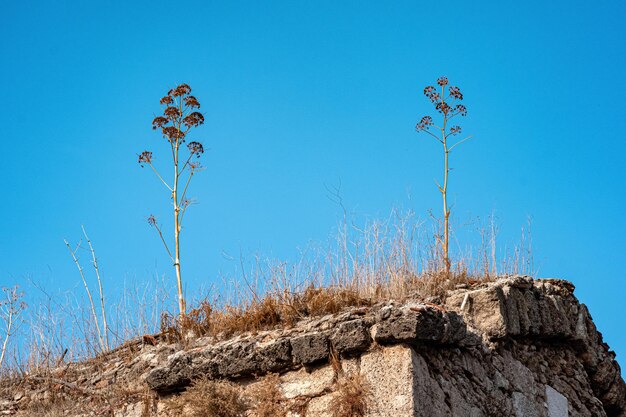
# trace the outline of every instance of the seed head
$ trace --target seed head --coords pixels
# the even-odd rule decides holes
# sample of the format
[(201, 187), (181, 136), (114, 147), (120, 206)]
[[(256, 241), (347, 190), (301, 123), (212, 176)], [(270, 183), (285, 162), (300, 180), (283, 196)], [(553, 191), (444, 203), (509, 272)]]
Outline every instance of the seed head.
[(175, 127), (171, 126), (167, 126), (162, 128), (163, 135), (171, 142), (174, 142), (181, 139), (184, 139), (185, 134), (181, 131)]
[(448, 78), (444, 76), (437, 78), (437, 84), (440, 86), (444, 86), (448, 84)]
[(452, 109), (451, 108), (446, 102), (442, 101), (437, 103), (436, 106), (437, 111), (445, 115), (448, 115)]
[(187, 146), (191, 154), (195, 154), (198, 159), (203, 152), (204, 152), (203, 145), (200, 143), (195, 141), (191, 141)]
[(173, 89), (169, 91), (168, 95), (175, 97), (182, 96), (190, 93), (191, 92), (191, 88), (189, 85), (185, 84), (180, 84), (180, 85)]
[(459, 126), (455, 126), (450, 129), (450, 135), (455, 135), (460, 133), (461, 131), (461, 127)]
[(172, 106), (167, 106), (164, 111), (164, 115), (170, 120), (174, 121), (175, 120), (181, 116), (181, 114), (180, 110), (176, 107)]
[(184, 101), (185, 105), (186, 105), (191, 108), (200, 108), (200, 104), (197, 99), (193, 96), (190, 95), (190, 96), (185, 97)]
[(462, 116), (466, 116), (467, 114), (467, 110), (465, 106), (460, 104), (455, 106), (454, 111), (455, 114), (458, 114)]
[(435, 87), (431, 86), (427, 86), (424, 90), (424, 94), (429, 98), (432, 103), (439, 101), (440, 97), (439, 93), (436, 91)]
[(416, 124), (416, 129), (418, 132), (422, 130), (427, 130), (429, 126), (433, 124), (431, 116), (425, 116)]
[(203, 124), (204, 122), (204, 116), (199, 112), (193, 112), (185, 117), (183, 120), (183, 124), (188, 127), (196, 127)]
[(454, 86), (450, 86), (449, 88), (450, 96), (454, 98), (455, 99), (462, 100), (463, 98), (463, 96), (458, 87)]
[(161, 128), (165, 126), (168, 122), (169, 123), (168, 119), (162, 116), (159, 116), (155, 118), (152, 123), (153, 129)]
[(154, 215), (151, 214), (147, 219), (148, 224), (152, 226), (156, 226), (157, 222), (157, 221)]
[(160, 103), (162, 105), (169, 105), (173, 103), (174, 101), (171, 96), (168, 95), (161, 98)]
[(138, 162), (143, 169), (144, 163), (151, 163), (152, 156), (152, 152), (146, 151), (144, 151), (139, 155)]

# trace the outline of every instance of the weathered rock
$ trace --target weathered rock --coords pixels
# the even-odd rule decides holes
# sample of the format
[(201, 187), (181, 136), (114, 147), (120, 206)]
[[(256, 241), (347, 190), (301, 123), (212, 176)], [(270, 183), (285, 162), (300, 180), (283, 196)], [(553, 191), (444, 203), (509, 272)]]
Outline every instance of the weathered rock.
[[(0, 415), (35, 416), (33, 403), (48, 412), (54, 399), (61, 399), (64, 408), (53, 412), (70, 417), (112, 414), (118, 417), (172, 417), (181, 415), (168, 405), (169, 395), (183, 392), (193, 380), (202, 376), (237, 381), (245, 397), (264, 382), (257, 379), (269, 373), (280, 373), (274, 379), (285, 407), (291, 410), (289, 417), (314, 416), (329, 417), (336, 401), (343, 395), (336, 391), (341, 379), (360, 374), (370, 407), (364, 417), (490, 417), (495, 416), (518, 417), (626, 417), (626, 387), (614, 355), (603, 341), (592, 320), (587, 308), (573, 296), (573, 285), (561, 280), (531, 280), (526, 276), (475, 285), (466, 284), (449, 293), (443, 305), (437, 306), (413, 300), (405, 303), (390, 302), (304, 321), (293, 328), (241, 335), (230, 340), (197, 339), (188, 346), (132, 344), (92, 363), (69, 364), (45, 374), (68, 383), (53, 385), (54, 392), (32, 376), (6, 395), (0, 395)], [(101, 402), (117, 390), (128, 393), (118, 401)], [(339, 353), (340, 363), (327, 363), (332, 348)], [(153, 392), (145, 396), (147, 387)]]
[(291, 343), (289, 339), (284, 338), (259, 347), (255, 355), (255, 359), (258, 363), (258, 368), (261, 373), (264, 373), (280, 371), (290, 367), (293, 361), (291, 350)]
[(461, 317), (455, 312), (448, 312), (431, 306), (421, 305), (410, 305), (399, 308), (391, 307), (381, 311), (377, 318), (377, 322), (373, 330), (373, 337), (376, 342), (382, 344), (388, 344), (407, 343), (411, 344), (428, 343), (451, 344), (459, 343), (467, 337), (466, 326)]
[(330, 339), (332, 346), (340, 353), (351, 353), (360, 352), (366, 350), (372, 342), (369, 329), (369, 325), (366, 320), (358, 319), (340, 324)]
[(186, 352), (182, 351), (173, 355), (169, 359), (167, 366), (158, 367), (150, 372), (145, 381), (152, 390), (163, 392), (176, 390), (177, 388), (187, 386), (191, 381), (191, 358)]
[(312, 333), (296, 337), (291, 340), (292, 351), (294, 362), (301, 364), (308, 365), (319, 361), (328, 359), (329, 355), (329, 339), (327, 335), (322, 333)]

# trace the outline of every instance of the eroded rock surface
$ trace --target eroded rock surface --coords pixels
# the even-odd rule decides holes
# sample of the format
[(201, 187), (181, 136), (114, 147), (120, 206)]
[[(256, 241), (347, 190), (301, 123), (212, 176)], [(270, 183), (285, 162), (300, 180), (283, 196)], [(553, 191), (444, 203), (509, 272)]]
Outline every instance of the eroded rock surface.
[[(242, 397), (250, 397), (266, 374), (280, 374), (275, 383), (282, 396), (280, 400), (290, 416), (330, 416), (332, 408), (341, 394), (337, 390), (339, 379), (358, 374), (367, 386), (368, 416), (463, 417), (591, 417), (626, 417), (626, 387), (614, 355), (603, 342), (586, 307), (575, 298), (573, 285), (563, 280), (533, 280), (527, 277), (515, 277), (461, 288), (448, 293), (444, 305), (434, 305), (413, 300), (401, 303), (391, 301), (369, 308), (356, 308), (336, 315), (305, 320), (294, 327), (239, 336), (226, 341), (198, 339), (189, 346), (131, 344), (95, 362), (68, 365), (63, 370), (52, 370), (47, 380), (58, 380), (60, 398), (75, 398), (78, 390), (82, 401), (108, 395), (115, 389), (125, 391), (127, 395), (103, 402), (116, 417), (175, 416), (168, 403), (199, 377), (233, 380), (240, 385)], [(39, 384), (27, 378), (6, 398), (0, 398), (0, 415), (34, 415), (32, 404), (45, 401)], [(68, 404), (63, 414), (71, 417), (98, 415), (101, 410), (71, 407), (77, 402)], [(254, 415), (254, 405), (251, 399), (249, 415)], [(74, 385), (71, 389), (59, 381)], [(337, 358), (329, 365), (329, 357)]]

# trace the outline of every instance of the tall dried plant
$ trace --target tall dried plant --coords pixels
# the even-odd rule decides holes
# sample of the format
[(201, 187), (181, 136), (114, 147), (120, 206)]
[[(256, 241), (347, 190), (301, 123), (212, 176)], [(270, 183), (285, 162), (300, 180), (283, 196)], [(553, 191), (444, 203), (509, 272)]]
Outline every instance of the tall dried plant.
[[(174, 230), (174, 248), (172, 252), (155, 217), (151, 214), (148, 218), (149, 224), (155, 228), (173, 264), (176, 274), (179, 311), (181, 317), (185, 315), (186, 309), (182, 280), (180, 254), (180, 234), (184, 215), (191, 202), (186, 196), (191, 179), (200, 169), (199, 163), (192, 160), (194, 156), (198, 159), (204, 151), (203, 145), (196, 141), (187, 142), (188, 135), (192, 128), (198, 127), (204, 123), (204, 116), (195, 109), (200, 109), (200, 102), (191, 94), (191, 87), (186, 84), (182, 84), (170, 90), (159, 102), (164, 107), (163, 115), (155, 117), (152, 123), (153, 129), (160, 129), (163, 136), (167, 141), (171, 150), (173, 176), (170, 182), (166, 181), (153, 164), (152, 152), (146, 150), (140, 154), (138, 161), (142, 167), (146, 165), (150, 166), (158, 178), (169, 191), (173, 206)], [(189, 155), (182, 155), (181, 151), (185, 142)]]
[(26, 304), (23, 300), (23, 292), (20, 291), (17, 285), (12, 287), (1, 287), (3, 298), (0, 298), (0, 321), (1, 325), (0, 330), (4, 335), (2, 343), (0, 347), (0, 369), (1, 371), (5, 359), (10, 340), (14, 337), (18, 329), (23, 322), (22, 318), (22, 314), (26, 308)]
[(88, 298), (91, 311), (91, 317), (95, 326), (101, 351), (107, 351), (110, 349), (109, 338), (109, 332), (106, 309), (105, 297), (103, 289), (103, 285), (95, 250), (84, 226), (81, 226), (83, 234), (88, 244), (92, 259), (92, 263), (98, 284), (98, 291), (100, 302), (100, 315), (102, 323), (101, 327), (95, 304), (90, 287), (87, 281), (84, 270), (77, 254), (82, 245), (79, 243), (74, 250), (66, 239), (63, 241), (68, 249), (81, 277)]
[(457, 125), (449, 126), (450, 122), (455, 116), (467, 116), (466, 106), (457, 103), (463, 100), (463, 95), (457, 86), (448, 86), (448, 77), (441, 77), (436, 80), (439, 87), (428, 86), (424, 89), (424, 93), (429, 99), (441, 117), (441, 125), (436, 125), (431, 116), (424, 116), (416, 125), (416, 132), (425, 132), (442, 144), (444, 153), (443, 185), (436, 183), (442, 196), (443, 204), (443, 237), (439, 237), (443, 255), (443, 261), (446, 274), (449, 274), (451, 266), (449, 251), (450, 229), (449, 219), (451, 210), (448, 204), (448, 179), (450, 170), (449, 163), (449, 155), (456, 146), (472, 137), (470, 136), (451, 144), (450, 138), (461, 133), (461, 127)]

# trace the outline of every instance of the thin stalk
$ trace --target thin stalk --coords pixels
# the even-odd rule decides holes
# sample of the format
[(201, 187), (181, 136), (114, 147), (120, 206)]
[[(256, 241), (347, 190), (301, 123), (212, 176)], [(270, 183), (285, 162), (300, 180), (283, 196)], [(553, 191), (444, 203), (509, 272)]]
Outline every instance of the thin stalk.
[[(175, 143), (174, 156), (174, 181), (173, 185), (172, 196), (174, 207), (174, 225), (175, 247), (175, 254), (174, 265), (176, 273), (179, 309), (181, 318), (186, 314), (186, 308), (183, 293), (180, 259), (180, 232), (181, 228), (180, 221), (180, 206), (178, 201), (179, 163), (179, 158), (180, 138), (177, 138)], [(181, 122), (179, 117), (178, 125), (177, 127), (180, 132), (181, 129)], [(182, 98), (179, 105), (181, 115), (182, 113)]]
[(13, 321), (14, 313), (13, 307), (10, 300), (9, 303), (9, 309), (8, 313), (7, 322), (6, 334), (3, 342), (2, 349), (0, 353), (0, 368), (1, 370), (5, 355), (8, 344), (9, 339), (12, 334)]
[(108, 352), (109, 348), (108, 331), (107, 317), (106, 314), (105, 301), (102, 282), (100, 274), (97, 260), (94, 248), (86, 232), (85, 227), (81, 225), (82, 230), (85, 237), (89, 246), (92, 257), (93, 265), (95, 272), (99, 288), (99, 292), (100, 298), (102, 319), (103, 327), (105, 348)]
[[(449, 223), (450, 209), (448, 208), (447, 199), (448, 178), (449, 172), (449, 151), (447, 144), (447, 136), (445, 132), (447, 121), (447, 117), (446, 113), (443, 113), (442, 142), (444, 150), (444, 176), (443, 187), (440, 189), (442, 194), (443, 203), (444, 225), (444, 238), (442, 242), (442, 246), (446, 275), (450, 274), (450, 268), (451, 264), (449, 256)], [(442, 86), (442, 96), (445, 97), (445, 86)], [(443, 97), (441, 103), (445, 103)]]
[(89, 299), (91, 309), (92, 317), (94, 321), (96, 328), (101, 348), (104, 349), (105, 347), (100, 327), (98, 318), (96, 312), (95, 306), (92, 295), (86, 280), (83, 269), (75, 254), (67, 240), (64, 241), (76, 265), (82, 280)]
[(171, 192), (173, 190), (161, 176), (154, 166), (153, 166), (151, 162), (148, 163), (159, 179)]

